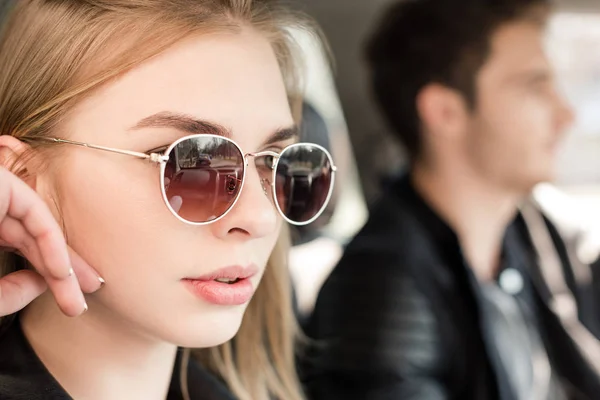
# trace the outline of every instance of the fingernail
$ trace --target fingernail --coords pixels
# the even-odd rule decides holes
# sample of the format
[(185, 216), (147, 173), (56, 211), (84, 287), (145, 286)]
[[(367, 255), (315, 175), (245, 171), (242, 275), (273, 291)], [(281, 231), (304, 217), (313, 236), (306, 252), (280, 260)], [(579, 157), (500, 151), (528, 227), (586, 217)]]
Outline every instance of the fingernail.
[(98, 276), (98, 279), (101, 285), (100, 287), (103, 287), (106, 282), (105, 281), (102, 277)]
[(82, 313), (82, 314), (88, 311), (88, 306), (86, 302), (84, 302), (84, 309)]
[(68, 275), (69, 277), (74, 275), (74, 271), (73, 268), (70, 268), (68, 272)]

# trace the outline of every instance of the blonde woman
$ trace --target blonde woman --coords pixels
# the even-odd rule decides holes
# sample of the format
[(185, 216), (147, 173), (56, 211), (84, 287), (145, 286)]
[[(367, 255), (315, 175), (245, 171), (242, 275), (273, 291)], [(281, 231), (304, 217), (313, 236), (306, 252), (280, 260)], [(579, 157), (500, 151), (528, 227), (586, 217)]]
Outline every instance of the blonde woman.
[(277, 399), (293, 400), (303, 398), (294, 368), (295, 321), (292, 312), (285, 258), (286, 244), (285, 223), (308, 224), (319, 216), (330, 197), (335, 168), (329, 154), (320, 146), (297, 143), (297, 65), (287, 27), (306, 23), (265, 1), (241, 0), (17, 0), (9, 7), (0, 38), (0, 247), (0, 315), (9, 315), (33, 300), (24, 310), (3, 319), (0, 337), (0, 399)]

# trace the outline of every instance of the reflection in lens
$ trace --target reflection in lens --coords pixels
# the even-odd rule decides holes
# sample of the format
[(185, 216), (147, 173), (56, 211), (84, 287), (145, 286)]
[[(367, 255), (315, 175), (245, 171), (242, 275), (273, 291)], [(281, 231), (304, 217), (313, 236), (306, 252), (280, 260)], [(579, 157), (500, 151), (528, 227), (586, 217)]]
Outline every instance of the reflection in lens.
[(175, 196), (168, 198), (169, 203), (174, 212), (178, 213), (183, 203), (183, 199), (179, 196)]
[(169, 159), (165, 168), (165, 174), (164, 178), (167, 201), (179, 207), (171, 207), (182, 218), (191, 222), (208, 222), (221, 216), (232, 206), (240, 192), (244, 170), (243, 156), (237, 146), (227, 139), (211, 136), (189, 138), (178, 143), (169, 154)]
[(277, 168), (275, 185), (276, 197), (279, 206), (285, 216), (293, 222), (304, 223), (315, 217), (325, 207), (332, 182), (332, 166), (328, 156), (322, 149), (310, 144), (302, 144), (289, 147), (281, 154)]

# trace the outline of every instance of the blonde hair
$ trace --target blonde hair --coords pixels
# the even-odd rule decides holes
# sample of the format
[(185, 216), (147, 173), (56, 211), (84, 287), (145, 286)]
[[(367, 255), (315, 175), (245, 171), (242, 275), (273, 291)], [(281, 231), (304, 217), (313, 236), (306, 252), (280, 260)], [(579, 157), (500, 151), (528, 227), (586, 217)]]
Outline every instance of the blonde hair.
[[(308, 19), (280, 8), (274, 2), (255, 0), (16, 0), (5, 20), (0, 37), (0, 132), (20, 138), (32, 138), (52, 135), (70, 109), (94, 89), (159, 53), (189, 35), (225, 30), (235, 32), (247, 25), (268, 37), (277, 58), (288, 90), (292, 111), (300, 110), (300, 98), (298, 65), (288, 28), (312, 29)], [(293, 313), (286, 257), (288, 242), (286, 230), (275, 248), (262, 281), (244, 316), (240, 330), (233, 340), (215, 348), (188, 350), (185, 354), (196, 358), (225, 381), (237, 397), (243, 400), (265, 400), (273, 397), (288, 400), (302, 399), (301, 389), (295, 369), (294, 354), (297, 325)], [(24, 266), (22, 260), (14, 254), (0, 253), (0, 277)], [(181, 377), (185, 384), (186, 373)]]

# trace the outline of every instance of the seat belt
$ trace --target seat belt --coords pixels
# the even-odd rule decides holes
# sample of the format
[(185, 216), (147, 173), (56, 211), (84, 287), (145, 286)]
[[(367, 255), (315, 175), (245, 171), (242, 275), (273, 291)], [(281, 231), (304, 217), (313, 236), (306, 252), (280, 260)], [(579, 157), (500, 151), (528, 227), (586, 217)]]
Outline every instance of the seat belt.
[(567, 285), (561, 260), (545, 220), (541, 213), (530, 201), (521, 207), (521, 212), (530, 235), (538, 260), (539, 269), (551, 296), (549, 300), (548, 306), (558, 317), (567, 334), (571, 337), (575, 345), (583, 358), (599, 377), (600, 375), (600, 342), (580, 321), (578, 317), (577, 303), (571, 291)]

